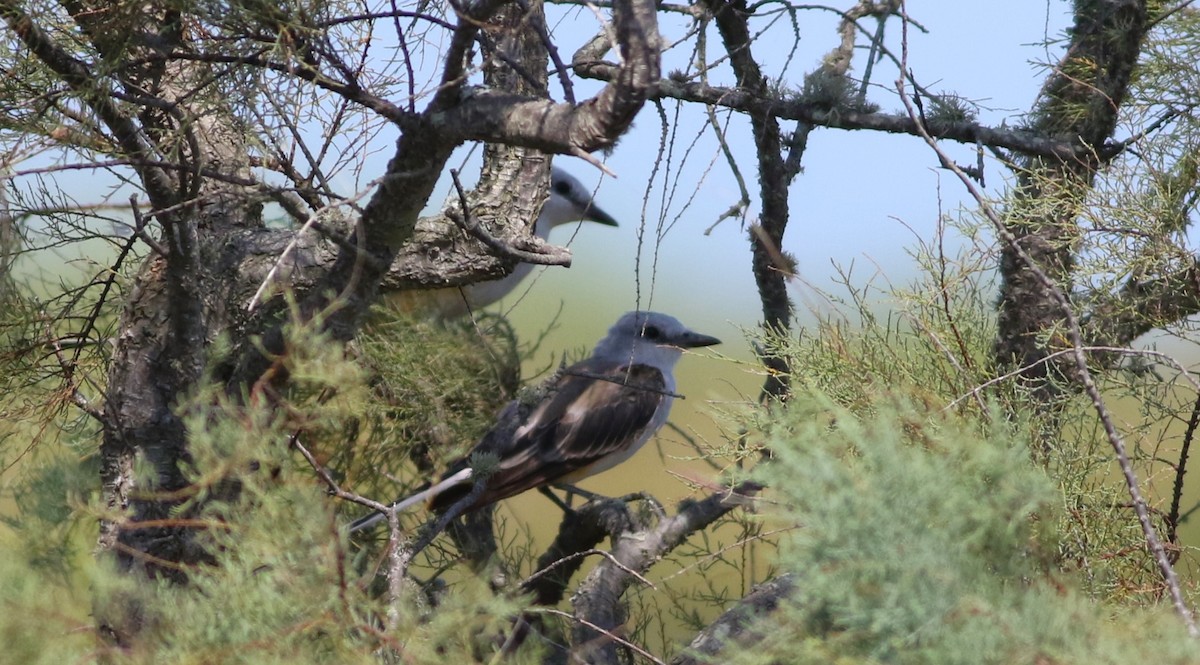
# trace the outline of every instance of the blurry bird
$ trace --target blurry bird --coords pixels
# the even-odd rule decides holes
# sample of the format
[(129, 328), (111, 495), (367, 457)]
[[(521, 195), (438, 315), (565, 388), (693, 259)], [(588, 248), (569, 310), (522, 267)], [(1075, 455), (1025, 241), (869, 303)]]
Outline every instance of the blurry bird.
[[(464, 509), (464, 513), (528, 490), (554, 484), (571, 484), (615, 466), (633, 456), (667, 421), (676, 388), (673, 369), (684, 350), (721, 343), (719, 339), (692, 331), (670, 315), (635, 310), (623, 315), (596, 346), (590, 357), (561, 371), (547, 395), (523, 413), (518, 399), (506, 406), (493, 429), (466, 455), (452, 464), (439, 484), (393, 505), (390, 510), (399, 511), (426, 500), (433, 511), (443, 511), (471, 493), (470, 458), (482, 452), (496, 457), (497, 463), (478, 497)], [(375, 513), (350, 524), (350, 532), (365, 528), (384, 520), (384, 513)]]
[[(459, 318), (498, 301), (514, 290), (521, 281), (533, 271), (535, 265), (522, 262), (517, 264), (512, 272), (501, 279), (476, 283), (457, 288), (437, 289), (400, 292), (388, 300), (405, 311), (428, 312), (432, 316), (443, 319)], [(553, 228), (567, 223), (589, 221), (608, 226), (618, 226), (616, 220), (598, 206), (594, 201), (589, 190), (570, 174), (556, 167), (552, 167), (549, 195), (534, 225), (533, 235), (545, 241)]]

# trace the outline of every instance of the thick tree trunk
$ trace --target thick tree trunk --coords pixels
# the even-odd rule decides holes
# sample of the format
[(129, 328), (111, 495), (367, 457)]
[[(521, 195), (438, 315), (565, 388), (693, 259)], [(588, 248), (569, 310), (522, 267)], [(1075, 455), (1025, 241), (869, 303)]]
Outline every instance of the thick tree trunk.
[[(1035, 133), (1065, 140), (1080, 139), (1093, 153), (1068, 158), (1030, 157), (1021, 162), (1016, 192), (1004, 220), (1024, 250), (1069, 298), (1073, 290), (1077, 245), (1080, 229), (1077, 219), (1099, 169), (1104, 165), (1105, 143), (1112, 138), (1149, 24), (1146, 2), (1138, 0), (1075, 3), (1075, 20), (1066, 54), (1049, 77), (1031, 116)], [(1065, 315), (1034, 273), (1009, 246), (1001, 248), (998, 334), (993, 353), (1001, 372), (1023, 367), (1022, 375), (1046, 402), (1051, 402), (1063, 391), (1060, 379), (1072, 377), (1068, 358), (1061, 363), (1042, 362), (1048, 354), (1065, 346), (1065, 342), (1051, 332), (1061, 328)]]

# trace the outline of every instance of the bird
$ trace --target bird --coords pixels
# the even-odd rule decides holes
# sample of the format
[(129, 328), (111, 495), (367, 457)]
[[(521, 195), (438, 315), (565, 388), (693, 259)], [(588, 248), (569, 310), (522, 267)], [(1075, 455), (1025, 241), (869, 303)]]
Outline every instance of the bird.
[[(462, 287), (399, 292), (388, 300), (402, 310), (428, 314), (443, 320), (457, 319), (499, 301), (515, 289), (534, 269), (534, 264), (521, 262), (506, 276), (500, 279), (474, 283)], [(597, 205), (590, 190), (568, 172), (558, 167), (552, 167), (549, 195), (534, 225), (533, 234), (543, 241), (547, 239), (552, 229), (568, 223), (590, 221), (606, 226), (618, 227), (617, 221)]]
[[(481, 453), (493, 456), (497, 463), (478, 494), (461, 512), (468, 512), (531, 489), (560, 484), (572, 484), (620, 464), (635, 454), (666, 422), (677, 390), (673, 370), (685, 350), (720, 344), (720, 339), (693, 331), (672, 316), (650, 311), (631, 311), (621, 316), (587, 358), (559, 371), (546, 395), (530, 406), (513, 399), (501, 412), (494, 427), (464, 456), (451, 464), (439, 483), (388, 508), (396, 513), (424, 500), (434, 512), (443, 512), (472, 493), (471, 459)], [(351, 532), (372, 526), (386, 518), (383, 512), (375, 512), (349, 525)]]

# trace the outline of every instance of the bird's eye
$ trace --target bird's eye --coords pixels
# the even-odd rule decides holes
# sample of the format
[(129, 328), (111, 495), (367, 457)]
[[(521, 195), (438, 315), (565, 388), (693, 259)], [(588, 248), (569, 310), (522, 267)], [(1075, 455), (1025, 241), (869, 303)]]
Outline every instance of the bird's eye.
[(657, 327), (653, 326), (648, 326), (643, 330), (643, 335), (646, 339), (655, 340), (659, 338), (661, 334), (661, 332)]
[(552, 183), (552, 189), (557, 193), (564, 196), (570, 193), (571, 189), (571, 185), (565, 181), (560, 180)]

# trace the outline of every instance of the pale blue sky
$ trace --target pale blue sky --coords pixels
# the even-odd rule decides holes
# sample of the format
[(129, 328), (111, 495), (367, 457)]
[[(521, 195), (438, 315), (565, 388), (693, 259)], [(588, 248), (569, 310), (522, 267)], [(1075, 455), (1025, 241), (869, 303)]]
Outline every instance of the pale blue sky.
[[(747, 235), (739, 220), (725, 220), (708, 235), (703, 232), (737, 200), (737, 189), (697, 106), (686, 107), (679, 117), (673, 162), (663, 165), (678, 182), (673, 201), (661, 208), (661, 175), (643, 211), (643, 200), (660, 140), (660, 124), (655, 108), (648, 106), (605, 162), (620, 178), (601, 178), (598, 170), (578, 159), (560, 157), (557, 162), (589, 185), (599, 184), (596, 200), (623, 224), (619, 229), (583, 227), (572, 242), (573, 229), (559, 229), (552, 240), (571, 244), (576, 256), (573, 269), (549, 269), (514, 313), (521, 331), (530, 334), (545, 325), (562, 303), (563, 338), (552, 336), (549, 347), (591, 343), (622, 311), (647, 306), (676, 313), (695, 325), (734, 340), (738, 326), (753, 326), (760, 311), (750, 273)], [(818, 129), (811, 135), (804, 169), (791, 188), (792, 217), (784, 249), (797, 256), (801, 281), (828, 288), (834, 265), (853, 266), (863, 281), (878, 271), (901, 284), (912, 275), (913, 265), (906, 252), (917, 237), (932, 238), (939, 207), (952, 214), (963, 200), (963, 189), (949, 174), (935, 170), (936, 159), (918, 138), (869, 132)], [(979, 119), (990, 124), (1017, 122), (1033, 101), (1046, 72), (1035, 64), (1059, 58), (1058, 48), (1043, 43), (1060, 37), (1069, 20), (1069, 3), (1038, 0), (935, 2), (912, 0), (907, 10), (928, 32), (910, 30), (909, 67), (920, 82), (933, 91), (951, 91), (983, 105)], [(796, 14), (802, 35), (784, 80), (795, 87), (835, 44), (837, 16), (829, 11), (803, 10)], [(564, 59), (599, 26), (591, 9), (548, 6), (550, 24)], [(779, 17), (752, 49), (768, 74), (775, 77), (792, 47), (792, 31), (788, 19)], [(397, 133), (385, 126), (378, 132), (365, 159), (359, 184), (340, 175), (334, 182), (346, 194), (381, 174)], [(734, 115), (727, 137), (753, 197), (757, 193), (753, 145), (745, 118)], [(109, 192), (110, 177), (71, 171), (58, 177), (80, 202), (95, 202)], [(884, 60), (876, 66), (870, 97), (887, 112), (901, 109), (894, 92), (895, 67)], [(688, 22), (667, 14), (660, 27), (668, 43), (682, 36)], [(683, 68), (691, 52), (686, 44), (667, 52), (663, 72)], [(890, 20), (886, 44), (898, 55), (901, 49), (898, 22)], [(973, 147), (946, 144), (960, 162), (974, 163)], [(1004, 170), (991, 163), (988, 183), (993, 193), (1003, 185)], [(576, 81), (576, 96), (581, 100), (599, 88), (598, 82)], [(711, 29), (709, 60), (720, 54), (719, 36)], [(427, 76), (436, 71), (437, 59), (417, 57)], [(676, 221), (659, 244), (654, 236), (657, 225)], [(867, 53), (860, 50), (851, 74), (861, 76)], [(794, 294), (801, 303), (818, 303), (797, 284)], [(683, 207), (709, 165), (713, 164), (688, 208)], [(440, 206), (449, 182), (431, 201), (431, 210)], [(636, 234), (640, 225), (647, 232), (639, 254)], [(684, 163), (679, 159), (697, 134), (701, 134)], [(382, 26), (374, 36), (383, 43), (392, 38)], [(714, 83), (728, 84), (727, 73), (714, 72)], [(758, 210), (756, 200), (747, 217), (753, 222)], [(761, 30), (770, 19), (762, 19), (751, 28)], [(118, 193), (111, 200), (122, 203), (128, 194)], [(667, 114), (675, 121), (675, 108), (667, 105)], [(463, 172), (472, 181), (472, 163)]]
[[(661, 136), (656, 110), (645, 108), (632, 131), (605, 161), (620, 178), (601, 178), (597, 170), (578, 159), (559, 157), (557, 163), (590, 184), (600, 182), (596, 200), (623, 224), (619, 230), (585, 225), (574, 240), (575, 264), (570, 270), (549, 269), (514, 312), (519, 326), (531, 332), (549, 320), (560, 301), (569, 331), (547, 343), (552, 348), (580, 334), (579, 344), (587, 343), (622, 312), (640, 305), (671, 312), (695, 326), (737, 341), (736, 325), (753, 326), (761, 313), (750, 272), (747, 236), (738, 220), (726, 220), (707, 236), (703, 233), (738, 197), (724, 160), (718, 158), (689, 209), (684, 212), (659, 246), (656, 271), (648, 269), (655, 258), (654, 228), (660, 223), (659, 188), (643, 216), (643, 198)], [(792, 216), (784, 248), (797, 257), (801, 279), (823, 289), (832, 286), (833, 264), (855, 267), (854, 274), (865, 280), (878, 271), (899, 284), (912, 278), (914, 267), (905, 249), (914, 246), (917, 235), (931, 240), (940, 207), (952, 215), (964, 200), (964, 190), (951, 174), (936, 169), (936, 158), (919, 138), (870, 132), (818, 129), (812, 134), (804, 161), (805, 169), (790, 189)], [(1014, 123), (1033, 104), (1046, 71), (1034, 62), (1054, 61), (1060, 53), (1043, 42), (1060, 37), (1069, 20), (1067, 3), (1025, 0), (1008, 2), (910, 2), (908, 11), (929, 33), (910, 30), (909, 67), (928, 90), (953, 92), (982, 104), (980, 120), (991, 124)], [(786, 79), (795, 86), (835, 43), (836, 16), (825, 11), (800, 12), (802, 38)], [(693, 149), (666, 220), (673, 220), (718, 149), (709, 132)], [(549, 10), (560, 43), (573, 44), (589, 36), (597, 23), (587, 9)], [(746, 121), (736, 116), (727, 137), (754, 197), (756, 180), (753, 144)], [(771, 75), (790, 49), (791, 28), (783, 22), (754, 46), (754, 52)], [(886, 111), (902, 110), (894, 91), (895, 67), (886, 62), (876, 65), (871, 98)], [(686, 149), (701, 121), (698, 107), (685, 109), (687, 130), (675, 147), (676, 157)], [(641, 291), (638, 300), (636, 229), (645, 223), (648, 235), (641, 251)], [(995, 193), (1004, 185), (1005, 172), (994, 163), (988, 166), (989, 190)], [(974, 147), (946, 144), (952, 155), (964, 163), (974, 163)], [(901, 50), (898, 24), (891, 22), (886, 43), (898, 55)], [(819, 302), (798, 283), (792, 293), (802, 304)], [(552, 240), (568, 243), (572, 231), (560, 228)], [(861, 75), (866, 53), (860, 51), (852, 75)], [(669, 36), (680, 32), (666, 21), (662, 31)], [(596, 87), (587, 83), (577, 86), (577, 96)], [(720, 46), (712, 30), (710, 53)], [(663, 71), (682, 66), (669, 59)], [(753, 221), (758, 211), (756, 200), (748, 217)], [(689, 55), (672, 51), (669, 58)], [(555, 13), (569, 17), (557, 22)]]
[[(578, 159), (560, 157), (557, 162), (589, 185), (598, 184), (597, 201), (622, 223), (618, 229), (593, 226), (559, 229), (551, 240), (570, 244), (576, 256), (572, 269), (547, 269), (511, 313), (520, 335), (532, 339), (557, 316), (559, 327), (544, 341), (542, 363), (563, 350), (590, 346), (622, 312), (639, 307), (670, 312), (696, 328), (728, 340), (722, 351), (741, 359), (751, 356), (738, 327), (753, 327), (761, 313), (750, 269), (746, 231), (739, 220), (727, 219), (705, 236), (704, 231), (737, 200), (737, 189), (697, 106), (687, 107), (679, 116), (673, 161), (669, 165), (672, 181), (680, 174), (674, 198), (661, 206), (661, 176), (642, 207), (662, 129), (655, 109), (648, 105), (606, 161), (619, 178), (602, 178), (596, 169)], [(948, 174), (935, 169), (936, 158), (918, 138), (869, 132), (818, 129), (811, 135), (803, 171), (791, 188), (792, 217), (784, 249), (798, 257), (799, 276), (792, 293), (802, 308), (821, 304), (803, 284), (832, 289), (833, 265), (854, 266), (854, 276), (864, 282), (878, 273), (899, 284), (911, 278), (915, 267), (907, 252), (919, 237), (931, 240), (940, 208), (953, 215), (965, 197), (962, 187)], [(927, 2), (912, 1), (908, 13), (929, 32), (910, 30), (909, 67), (922, 84), (933, 91), (951, 91), (981, 104), (980, 120), (992, 124), (1017, 122), (1033, 102), (1046, 71), (1036, 63), (1057, 60), (1060, 51), (1043, 43), (1060, 37), (1069, 20), (1069, 3), (1038, 0)], [(827, 11), (805, 10), (797, 14), (802, 36), (784, 80), (795, 87), (835, 44), (837, 15)], [(564, 59), (597, 29), (597, 19), (588, 8), (549, 7), (550, 24)], [(775, 77), (792, 47), (792, 29), (781, 17), (752, 48), (768, 74)], [(370, 144), (358, 184), (344, 174), (333, 181), (346, 194), (381, 174), (397, 133), (384, 125)], [(727, 137), (753, 196), (757, 193), (753, 145), (745, 118), (734, 115)], [(894, 91), (895, 67), (885, 60), (876, 66), (870, 97), (887, 112), (901, 109)], [(94, 202), (105, 194), (109, 178), (76, 172), (58, 176), (80, 202)], [(680, 38), (687, 24), (677, 17), (665, 16), (661, 28), (667, 42)], [(663, 71), (683, 68), (691, 52), (684, 45), (668, 52)], [(974, 163), (974, 147), (946, 144), (959, 162)], [(991, 163), (988, 183), (993, 194), (1003, 185), (1004, 170)], [(900, 30), (890, 21), (886, 43), (897, 55), (900, 51)], [(599, 83), (578, 81), (575, 93), (580, 100), (598, 89)], [(715, 29), (710, 31), (709, 59), (721, 51)], [(418, 58), (428, 76), (436, 71), (436, 57)], [(862, 75), (866, 53), (860, 50), (851, 74)], [(740, 389), (751, 390), (758, 377), (737, 381)], [(675, 221), (659, 243), (655, 228)], [(714, 371), (704, 360), (694, 360), (700, 374)], [(431, 210), (440, 207), (447, 185), (431, 202)], [(728, 84), (727, 75), (715, 71), (713, 83)], [(385, 44), (390, 35), (382, 27), (374, 36)], [(683, 207), (712, 164), (690, 205)], [(759, 210), (755, 201), (747, 217), (753, 222)], [(467, 181), (474, 179), (470, 161), (464, 169)], [(122, 203), (128, 194), (116, 194), (111, 200)], [(646, 230), (640, 250), (636, 232)], [(667, 104), (667, 114), (674, 121), (675, 107)], [(761, 30), (769, 18), (752, 27)]]

